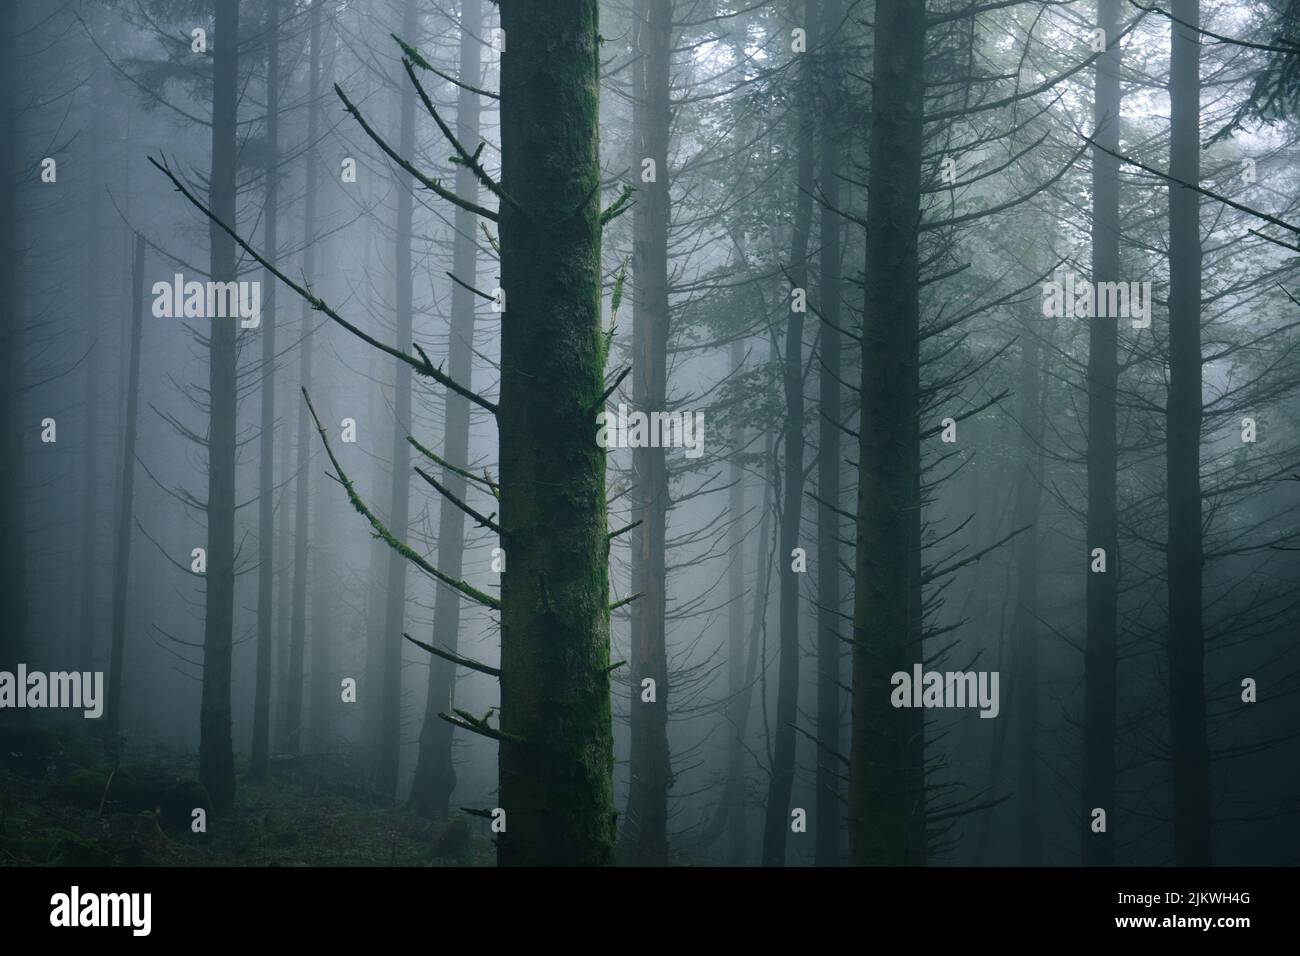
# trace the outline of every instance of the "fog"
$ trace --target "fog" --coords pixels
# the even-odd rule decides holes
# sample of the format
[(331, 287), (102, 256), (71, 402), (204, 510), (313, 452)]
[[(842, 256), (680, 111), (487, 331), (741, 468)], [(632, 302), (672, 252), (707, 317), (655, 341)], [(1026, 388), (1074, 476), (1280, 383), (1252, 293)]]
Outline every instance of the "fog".
[[(5, 174), (0, 251), (5, 448), (0, 466), (0, 673), (50, 674), (49, 692), (0, 679), (0, 771), (20, 810), (0, 846), (16, 863), (81, 862), (33, 835), (55, 823), (123, 863), (72, 812), (180, 811), (181, 851), (140, 839), (139, 862), (724, 865), (1297, 864), (1300, 469), (1300, 90), (1295, 70), (1300, 14), (1291, 0), (1168, 6), (1096, 2), (557, 0), (14, 0), (0, 15), (0, 126)], [(340, 860), (315, 822), (323, 809), (392, 836), (368, 856)], [(103, 714), (92, 718), (53, 691), (57, 673), (101, 674)]]

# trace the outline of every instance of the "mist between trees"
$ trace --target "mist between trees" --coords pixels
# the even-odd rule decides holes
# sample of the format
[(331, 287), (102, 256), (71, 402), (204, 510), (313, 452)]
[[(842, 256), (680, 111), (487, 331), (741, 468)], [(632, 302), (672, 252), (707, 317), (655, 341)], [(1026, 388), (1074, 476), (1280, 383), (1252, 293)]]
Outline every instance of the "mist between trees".
[[(0, 458), (0, 697), (0, 769), (20, 809), (0, 848), (18, 863), (66, 859), (20, 827), (59, 824), (81, 792), (110, 829), (137, 784), (141, 809), (205, 824), (148, 862), (343, 862), (319, 819), (366, 820), (361, 862), (606, 865), (1282, 864), (1300, 862), (1296, 624), (1300, 623), (1300, 7), (1295, 0), (783, 0), (728, 4), (712, 0), (109, 0), (52, 5), (16, 0), (0, 14), (0, 349), (7, 444)], [(31, 703), (16, 674), (104, 675), (103, 714)], [(76, 849), (127, 863), (86, 829)]]

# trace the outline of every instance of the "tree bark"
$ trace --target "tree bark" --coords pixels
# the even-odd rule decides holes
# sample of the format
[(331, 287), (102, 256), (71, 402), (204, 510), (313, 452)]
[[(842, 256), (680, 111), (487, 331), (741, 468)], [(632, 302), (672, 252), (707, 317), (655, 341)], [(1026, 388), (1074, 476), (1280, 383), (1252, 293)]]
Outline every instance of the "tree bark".
[(101, 354), (106, 343), (100, 340), (98, 321), (100, 317), (101, 209), (100, 199), (103, 133), (99, 122), (104, 112), (104, 79), (91, 75), (92, 94), (90, 127), (90, 169), (86, 241), (89, 247), (85, 274), (86, 292), (87, 340), (91, 346), (86, 359), (85, 431), (82, 440), (83, 464), (81, 501), (80, 542), (85, 559), (81, 563), (81, 585), (78, 632), (80, 669), (87, 672), (95, 671), (97, 574), (99, 565), (99, 523), (98, 519), (100, 428), (99, 422)]
[[(297, 753), (302, 745), (302, 733), (309, 549), (309, 514), (312, 483), (310, 479), (310, 451), (314, 438), (305, 401), (298, 401), (297, 469), (295, 479), (294, 569), (289, 664), (285, 687), (287, 719), (281, 746), (285, 753)], [(319, 185), (319, 165), (315, 145), (319, 137), (321, 60), (321, 10), (324, 0), (313, 0), (309, 16), (308, 110), (303, 255), (303, 275), (313, 276), (315, 271), (317, 214)], [(302, 305), (299, 377), (302, 388), (310, 392), (312, 387), (313, 309), (305, 301)]]
[(919, 328), (917, 226), (919, 220), (926, 23), (925, 4), (909, 0), (877, 0), (870, 138), (869, 196), (865, 276), (866, 292), (862, 342), (861, 409), (855, 569), (852, 732), (848, 810), (850, 861), (856, 865), (903, 865), (916, 859), (912, 801), (917, 791), (909, 738), (913, 729), (909, 711), (890, 706), (891, 674), (911, 668), (915, 625), (912, 619), (917, 588), (914, 527), (917, 502), (918, 356)]
[[(633, 519), (643, 522), (632, 532), (632, 590), (643, 595), (631, 608), (632, 679), (631, 683), (629, 795), (623, 833), (624, 858), (635, 865), (663, 865), (668, 862), (667, 795), (672, 776), (667, 730), (668, 676), (665, 636), (666, 600), (665, 535), (670, 492), (664, 448), (634, 449), (636, 485)], [(655, 181), (637, 181), (637, 202), (633, 209), (633, 404), (647, 414), (666, 409), (669, 312), (667, 247), (670, 213), (669, 139), (672, 115), (669, 101), (673, 0), (638, 0), (633, 11), (639, 58), (634, 66), (633, 119), (636, 152), (632, 169), (639, 174), (646, 159), (654, 160)], [(642, 681), (654, 680), (655, 701), (642, 701)]]
[[(371, 771), (377, 769), (383, 708), (382, 689), (383, 656), (384, 652), (383, 630), (386, 611), (385, 592), (388, 570), (389, 546), (380, 537), (373, 537), (369, 547), (366, 629), (367, 638), (364, 659), (364, 678), (360, 683), (359, 702), (363, 709), (362, 744)], [(376, 352), (371, 356), (370, 369), (371, 386), (368, 403), (368, 421), (379, 422), (386, 409), (384, 391), (393, 369), (382, 354)], [(375, 453), (373, 457), (372, 483), (376, 488), (391, 482), (381, 454)], [(386, 521), (388, 516), (377, 502), (375, 509)], [(369, 308), (377, 308), (379, 303), (371, 302)], [(369, 243), (366, 262), (371, 260)]]
[(612, 784), (613, 750), (609, 681), (609, 605), (605, 451), (597, 445), (595, 418), (604, 388), (605, 340), (601, 327), (601, 288), (598, 123), (600, 52), (597, 0), (542, 5), (530, 0), (500, 0), (501, 21), (508, 41), (501, 62), (502, 192), (511, 198), (501, 206), (502, 282), (508, 300), (502, 319), (501, 393), (499, 407), (501, 524), (508, 558), (502, 584), (500, 796), (509, 824), (498, 840), (498, 862), (504, 865), (598, 865), (612, 863), (616, 820)]
[[(11, 423), (0, 447), (0, 542), (0, 622), (0, 668), (12, 671), (26, 659), (28, 621), (26, 529), (25, 524), (25, 476), (26, 444), (36, 433), (37, 423), (23, 419), (23, 324), (20, 310), (19, 271), (20, 251), (17, 194), (19, 144), (24, 134), (18, 100), (19, 85), (16, 36), (20, 29), (17, 14), (12, 10), (0, 19), (0, 120), (6, 133), (0, 140), (0, 172), (7, 186), (0, 190), (0, 361), (4, 376), (0, 376), (0, 421)], [(15, 714), (15, 720), (27, 721), (26, 709)]]
[[(1168, 568), (1170, 719), (1173, 776), (1175, 863), (1179, 866), (1209, 866), (1211, 862), (1211, 828), (1202, 610), (1202, 579), (1203, 557), (1200, 458), (1202, 407), (1200, 196), (1195, 190), (1170, 183), (1169, 385), (1167, 402)], [(1183, 183), (1200, 183), (1200, 73), (1199, 0), (1186, 0), (1175, 7), (1181, 23), (1173, 22), (1170, 79), (1171, 121), (1170, 175)]]
[[(412, 794), (413, 803), (421, 817), (445, 819), (456, 780), (452, 751), (453, 726), (437, 716), (452, 706), (456, 666), (442, 658), (431, 655), (427, 699)], [(449, 358), (449, 376), (471, 388), (474, 331), (476, 327), (474, 294), (459, 284), (453, 284)], [(462, 0), (460, 18), (459, 78), (462, 83), (476, 87), (481, 83), (480, 39), (483, 20), (480, 0)], [(450, 391), (446, 396), (444, 460), (468, 469), (471, 414), (469, 399)], [(438, 566), (452, 578), (462, 578), (466, 515), (444, 501), (439, 513)], [(470, 286), (476, 285), (477, 268), (476, 215), (458, 206), (454, 213), (453, 275)], [(439, 585), (435, 597), (432, 643), (457, 653), (462, 596), (453, 590)], [(470, 147), (479, 139), (480, 102), (477, 94), (463, 87), (458, 91), (456, 139)], [(455, 194), (474, 203), (478, 201), (478, 182), (473, 172), (463, 165), (456, 170)], [(451, 469), (443, 469), (440, 481), (457, 499), (466, 500), (467, 480)]]
[(340, 701), (340, 685), (334, 672), (333, 649), (336, 616), (334, 595), (337, 584), (330, 562), (334, 524), (338, 519), (332, 512), (329, 496), (325, 495), (320, 487), (327, 479), (323, 471), (314, 477), (317, 489), (312, 540), (312, 562), (313, 588), (311, 614), (310, 702), (307, 729), (313, 752), (320, 753), (328, 752), (334, 741), (335, 704)]
[[(1088, 395), (1088, 489), (1086, 579), (1085, 721), (1081, 832), (1083, 861), (1087, 865), (1113, 865), (1114, 859), (1115, 792), (1116, 650), (1119, 561), (1117, 526), (1117, 475), (1118, 459), (1116, 410), (1118, 319), (1089, 320)], [(1093, 149), (1093, 177), (1092, 282), (1120, 281), (1120, 242), (1118, 159), (1100, 149)], [(1108, 48), (1096, 64), (1094, 107), (1095, 141), (1104, 148), (1118, 150), (1121, 95), (1119, 76), (1119, 0), (1098, 0), (1098, 27), (1105, 31)], [(1092, 572), (1092, 552), (1099, 547), (1105, 550), (1106, 572)], [(1106, 832), (1092, 832), (1093, 812), (1099, 808), (1106, 812)]]
[[(257, 641), (256, 648), (256, 678), (250, 774), (254, 779), (265, 779), (269, 772), (271, 672), (273, 643), (274, 491), (276, 321), (275, 292), (278, 283), (267, 269), (262, 278), (263, 302), (261, 335), (261, 406), (260, 410), (258, 539), (259, 545)], [(264, 253), (270, 262), (276, 262), (278, 256), (279, 118), (279, 56), (280, 0), (268, 0), (267, 115), (266, 124), (267, 156), (265, 170), (267, 181), (264, 208)]]
[[(290, 479), (293, 466), (288, 450), (293, 433), (294, 424), (286, 416), (284, 443), (285, 452), (280, 455), (280, 483), (283, 488), (278, 508), (276, 536), (276, 573), (279, 580), (275, 589), (276, 601), (275, 684), (273, 739), (281, 746), (287, 737), (289, 725), (288, 694), (289, 655), (292, 613), (292, 520), (293, 514)], [(296, 404), (287, 377), (280, 377), (282, 390), (285, 394), (280, 396), (282, 408), (292, 408)]]
[[(792, 300), (786, 328), (783, 379), (786, 414), (784, 426), (784, 471), (780, 536), (780, 618), (779, 659), (774, 756), (766, 808), (762, 861), (764, 866), (783, 866), (786, 858), (786, 837), (790, 827), (789, 811), (797, 757), (795, 724), (798, 718), (799, 663), (799, 574), (792, 569), (792, 551), (799, 545), (803, 492), (804, 452), (803, 340), (804, 312), (795, 310)], [(799, 111), (797, 191), (789, 275), (793, 288), (808, 291), (808, 248), (812, 225), (813, 147), (815, 100), (812, 69), (805, 58), (800, 77), (802, 106)], [(806, 0), (804, 22), (814, 35), (816, 0)]]
[(132, 272), (132, 302), (130, 318), (128, 376), (126, 395), (124, 450), (122, 454), (113, 567), (110, 652), (108, 692), (104, 715), (107, 739), (115, 739), (120, 728), (122, 691), (125, 681), (125, 636), (134, 497), (134, 483), (143, 316), (145, 291), (144, 279), (145, 242), (141, 234), (135, 233)]
[(1038, 628), (1039, 520), (1042, 476), (1041, 423), (1043, 387), (1039, 366), (1041, 352), (1034, 330), (1025, 329), (1020, 363), (1019, 416), (1023, 433), (1021, 444), (1022, 467), (1017, 488), (1016, 527), (1029, 527), (1016, 541), (1017, 603), (1013, 616), (1012, 631), (1015, 653), (1015, 691), (1017, 706), (1017, 825), (1021, 865), (1042, 865), (1041, 807), (1039, 781), (1039, 705)]
[[(209, 399), (210, 403), (204, 656), (200, 727), (200, 780), (207, 789), (215, 811), (227, 810), (234, 805), (235, 785), (231, 723), (231, 664), (235, 581), (234, 542), (237, 388), (237, 320), (215, 317), (211, 319)], [(217, 220), (236, 227), (236, 201), (239, 0), (214, 0), (212, 147), (209, 204)], [(209, 224), (211, 280), (230, 283), (236, 279), (235, 241), (214, 222)]]
[(817, 758), (815, 812), (815, 862), (819, 867), (840, 865), (841, 801), (839, 791), (840, 712), (839, 693), (842, 652), (841, 625), (840, 542), (844, 537), (840, 516), (834, 509), (840, 507), (841, 336), (841, 219), (835, 211), (841, 202), (840, 175), (841, 129), (837, 120), (843, 105), (838, 87), (842, 68), (838, 55), (838, 32), (843, 16), (840, 0), (823, 0), (821, 15), (821, 45), (818, 51), (820, 102), (823, 118), (819, 188), (825, 203), (821, 213), (819, 263), (820, 343), (818, 465), (818, 548), (817, 563), (818, 627), (817, 650)]
[[(730, 443), (733, 451), (729, 467), (729, 553), (731, 557), (728, 578), (728, 719), (727, 773), (724, 796), (727, 819), (727, 864), (733, 866), (744, 866), (746, 859), (745, 759), (744, 746), (745, 720), (751, 691), (746, 681), (744, 521), (745, 505), (745, 472), (739, 460), (739, 452), (744, 442), (744, 431), (738, 420), (733, 426)], [(737, 372), (745, 362), (745, 344), (738, 338), (731, 346), (730, 364)], [(757, 594), (761, 562), (755, 562)]]
[[(401, 667), (408, 560), (393, 549), (389, 553), (382, 656), (382, 701), (379, 758), (376, 783), (379, 793), (390, 800), (397, 797), (400, 745)], [(411, 434), (411, 368), (403, 362), (395, 372), (391, 504), (388, 527), (397, 540), (405, 540), (409, 518), (410, 447), (405, 438)], [(397, 217), (395, 245), (395, 276), (396, 340), (405, 346), (412, 341), (413, 282), (412, 252), (413, 224), (413, 182), (409, 173), (397, 172)], [(415, 151), (415, 90), (403, 73), (397, 74), (401, 89), (400, 104), (399, 155), (413, 158)], [(405, 0), (400, 35), (405, 42), (418, 46), (419, 18), (417, 0)]]

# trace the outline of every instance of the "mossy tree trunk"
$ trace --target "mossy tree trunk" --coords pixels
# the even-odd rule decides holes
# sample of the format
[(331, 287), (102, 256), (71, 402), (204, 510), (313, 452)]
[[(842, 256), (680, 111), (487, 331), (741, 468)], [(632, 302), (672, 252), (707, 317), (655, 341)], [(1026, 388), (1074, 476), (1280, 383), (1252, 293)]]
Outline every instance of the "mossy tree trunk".
[(616, 820), (612, 784), (613, 750), (609, 682), (608, 552), (604, 450), (597, 445), (595, 417), (602, 400), (605, 358), (600, 309), (601, 289), (598, 123), (600, 56), (597, 0), (541, 5), (532, 0), (500, 0), (506, 48), (501, 58), (502, 193), (500, 230), (502, 282), (507, 304), (502, 317), (501, 390), (499, 403), (501, 520), (507, 563), (502, 582), (500, 805), (507, 813), (507, 828), (498, 838), (498, 862), (504, 865), (600, 865), (612, 861)]

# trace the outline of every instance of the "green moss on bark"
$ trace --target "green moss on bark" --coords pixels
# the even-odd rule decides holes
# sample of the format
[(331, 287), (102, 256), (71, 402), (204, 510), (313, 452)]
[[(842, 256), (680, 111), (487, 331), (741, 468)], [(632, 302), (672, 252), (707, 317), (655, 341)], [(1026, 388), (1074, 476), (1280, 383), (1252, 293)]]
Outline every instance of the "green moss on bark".
[(502, 284), (508, 309), (502, 316), (502, 384), (498, 415), (501, 455), (501, 522), (508, 559), (502, 582), (501, 731), (523, 739), (500, 742), (500, 804), (507, 811), (507, 829), (498, 839), (498, 861), (505, 865), (603, 865), (612, 861), (615, 827), (612, 779), (613, 755), (609, 684), (608, 548), (605, 497), (605, 452), (595, 442), (594, 410), (603, 391), (604, 357), (600, 310), (601, 279), (598, 133), (598, 25), (596, 0), (544, 5), (525, 0), (502, 0), (500, 10), (507, 41), (501, 69), (502, 188), (519, 206), (503, 205), (500, 224)]

